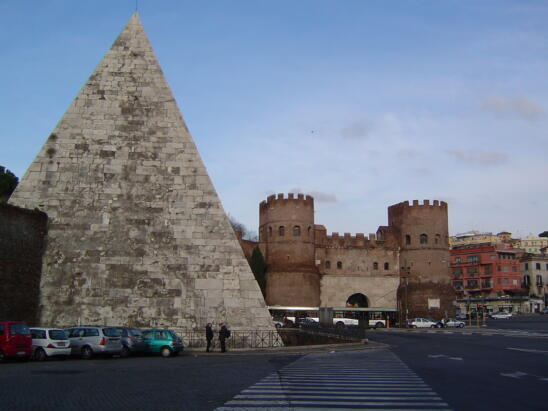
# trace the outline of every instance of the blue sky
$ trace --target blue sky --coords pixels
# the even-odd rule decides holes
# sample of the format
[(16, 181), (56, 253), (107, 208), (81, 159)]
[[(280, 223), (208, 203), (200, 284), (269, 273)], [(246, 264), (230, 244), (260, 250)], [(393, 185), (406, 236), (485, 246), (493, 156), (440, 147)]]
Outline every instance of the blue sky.
[[(227, 212), (254, 230), (258, 224), (258, 203), (272, 193), (303, 192), (315, 195), (316, 223), (324, 224), (329, 232), (368, 233), (387, 223), (386, 206), (405, 200), (438, 199), (448, 201), (450, 234), (476, 229), (495, 232), (506, 230), (520, 237), (548, 230), (548, 1), (443, 1), (285, 0), (163, 1), (139, 0), (140, 17), (184, 117)], [(3, 81), (0, 97), (0, 163), (21, 177), (82, 85), (122, 29), (136, 6), (134, 0), (79, 2), (65, 0), (49, 1), (0, 1), (0, 74)]]

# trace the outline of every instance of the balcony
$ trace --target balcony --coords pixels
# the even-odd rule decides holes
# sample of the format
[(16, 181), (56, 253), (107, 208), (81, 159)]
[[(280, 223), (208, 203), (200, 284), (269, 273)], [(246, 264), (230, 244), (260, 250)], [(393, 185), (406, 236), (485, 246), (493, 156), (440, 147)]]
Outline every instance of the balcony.
[(491, 289), (493, 288), (493, 284), (490, 282), (482, 282), (481, 287), (483, 289)]
[(475, 284), (473, 285), (467, 285), (466, 284), (465, 289), (470, 290), (479, 290), (479, 284)]

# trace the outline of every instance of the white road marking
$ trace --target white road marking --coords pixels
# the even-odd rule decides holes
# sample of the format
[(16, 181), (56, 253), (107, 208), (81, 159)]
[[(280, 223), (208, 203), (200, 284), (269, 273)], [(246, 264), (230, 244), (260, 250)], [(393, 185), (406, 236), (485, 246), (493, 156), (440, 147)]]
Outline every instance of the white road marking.
[(513, 373), (500, 373), (501, 377), (502, 376), (513, 378), (521, 378), (529, 374), (525, 373), (524, 373), (520, 371), (517, 371)]
[(548, 353), (548, 351), (547, 350), (543, 350), (529, 349), (521, 348), (507, 347), (506, 349), (518, 351), (536, 353)]
[(429, 409), (448, 410), (450, 406), (418, 376), (391, 352), (374, 350), (370, 352), (351, 353), (335, 356), (328, 354), (310, 354), (266, 377), (244, 390), (220, 407), (216, 411), (270, 410), (287, 411), (327, 409), (334, 410), (363, 409), (406, 410)]

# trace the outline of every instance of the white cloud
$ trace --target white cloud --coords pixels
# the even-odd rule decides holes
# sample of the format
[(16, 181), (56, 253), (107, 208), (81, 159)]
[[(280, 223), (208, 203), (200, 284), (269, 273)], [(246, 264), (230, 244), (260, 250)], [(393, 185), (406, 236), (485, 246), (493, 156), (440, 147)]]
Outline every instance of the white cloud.
[(478, 150), (446, 150), (446, 153), (460, 161), (469, 164), (473, 165), (488, 166), (494, 166), (503, 164), (507, 162), (508, 158), (506, 154), (494, 151)]
[(545, 115), (545, 111), (543, 107), (526, 96), (506, 96), (494, 95), (489, 97), (482, 103), (481, 108), (484, 110), (501, 117), (521, 117), (530, 120), (535, 120)]

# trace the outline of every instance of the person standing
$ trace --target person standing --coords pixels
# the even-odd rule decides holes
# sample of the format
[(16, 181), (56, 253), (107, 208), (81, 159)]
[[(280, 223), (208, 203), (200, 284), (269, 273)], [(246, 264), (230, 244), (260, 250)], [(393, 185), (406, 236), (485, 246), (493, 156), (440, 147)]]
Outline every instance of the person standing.
[(225, 340), (230, 337), (230, 332), (224, 323), (221, 323), (221, 327), (219, 333), (219, 339), (221, 348), (221, 352), (226, 352), (226, 349)]
[(210, 352), (211, 344), (213, 337), (212, 323), (207, 323), (206, 327), (206, 337), (207, 345), (206, 352)]

